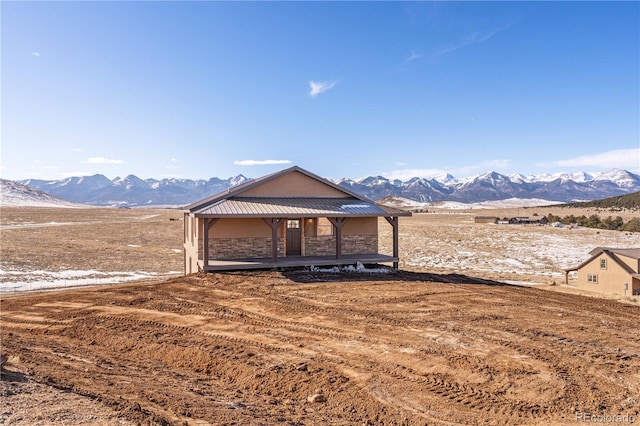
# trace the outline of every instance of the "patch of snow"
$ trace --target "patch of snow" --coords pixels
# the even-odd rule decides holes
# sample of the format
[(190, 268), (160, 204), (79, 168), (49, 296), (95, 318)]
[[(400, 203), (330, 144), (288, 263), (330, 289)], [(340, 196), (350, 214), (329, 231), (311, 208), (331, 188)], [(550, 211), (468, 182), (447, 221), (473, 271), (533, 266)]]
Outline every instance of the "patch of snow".
[(133, 244), (129, 244), (126, 246), (134, 248), (139, 248), (142, 246)]
[(81, 222), (53, 222), (41, 223), (27, 222), (16, 224), (0, 225), (0, 230), (8, 229), (25, 228), (37, 228), (44, 227), (61, 226), (84, 225), (103, 223), (99, 221), (83, 221)]
[(525, 281), (502, 280), (501, 280), (501, 282), (512, 285), (518, 286), (529, 287), (533, 286), (546, 285), (546, 283), (531, 282)]
[[(589, 251), (598, 246), (634, 247), (638, 245), (638, 234), (580, 228), (572, 228), (500, 226), (483, 227), (480, 232), (473, 228), (473, 223), (462, 222), (458, 223), (440, 223), (428, 237), (433, 244), (425, 244), (424, 235), (416, 234), (407, 234), (401, 237), (400, 247), (405, 247), (402, 259), (404, 265), (428, 270), (471, 271), (482, 275), (509, 274), (525, 274), (551, 280), (564, 281), (564, 270), (578, 265), (589, 258)], [(463, 229), (468, 226), (468, 232)], [(465, 235), (464, 239), (459, 237)]]
[[(139, 271), (133, 272), (103, 272), (95, 270), (76, 270), (48, 271), (39, 270), (33, 271), (26, 271), (2, 268), (0, 271), (0, 293), (20, 292), (36, 290), (57, 289), (70, 287), (113, 284), (159, 277), (161, 274), (156, 273)], [(180, 274), (183, 272), (172, 271), (165, 275), (175, 275)]]
[(428, 204), (427, 207), (432, 208), (445, 209), (456, 210), (460, 210), (473, 208), (472, 205), (473, 204), (450, 201), (442, 201)]
[[(486, 209), (499, 209), (525, 207), (535, 207), (561, 204), (561, 202), (535, 198), (528, 199), (522, 198), (509, 198), (509, 199), (471, 203), (466, 203), (451, 201), (442, 201), (430, 203), (422, 203), (411, 200), (415, 205), (417, 207), (438, 209), (455, 210)], [(385, 200), (385, 205), (390, 205), (390, 201)], [(409, 207), (409, 202), (404, 206)]]
[(508, 208), (527, 207), (550, 206), (548, 205), (562, 204), (562, 202), (535, 198), (528, 199), (516, 198), (508, 198), (510, 199), (472, 203), (473, 208), (488, 209), (499, 209)]

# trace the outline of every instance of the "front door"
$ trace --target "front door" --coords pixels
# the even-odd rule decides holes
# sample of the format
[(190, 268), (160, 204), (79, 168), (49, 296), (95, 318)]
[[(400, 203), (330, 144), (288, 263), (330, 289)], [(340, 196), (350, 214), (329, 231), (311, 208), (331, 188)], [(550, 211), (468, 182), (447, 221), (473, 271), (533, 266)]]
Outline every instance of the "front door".
[(286, 256), (292, 256), (301, 255), (301, 221), (297, 219), (295, 220), (287, 220), (286, 243)]

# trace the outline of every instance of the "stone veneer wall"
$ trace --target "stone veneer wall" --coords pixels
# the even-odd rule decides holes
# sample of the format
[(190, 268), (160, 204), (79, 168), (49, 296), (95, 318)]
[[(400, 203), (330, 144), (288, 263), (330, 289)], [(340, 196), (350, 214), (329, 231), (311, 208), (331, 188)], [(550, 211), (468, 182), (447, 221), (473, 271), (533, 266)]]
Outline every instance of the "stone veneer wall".
[[(342, 254), (376, 254), (378, 251), (378, 235), (342, 235)], [(307, 256), (324, 256), (335, 255), (336, 249), (336, 236), (319, 236), (317, 237), (305, 237), (305, 252)]]
[[(247, 237), (245, 238), (211, 238), (209, 241), (209, 249), (211, 258), (220, 259), (266, 258), (271, 258), (272, 242), (272, 238), (254, 237)], [(278, 256), (283, 257), (285, 252), (284, 249), (284, 238), (278, 238)]]
[[(244, 238), (210, 238), (209, 243), (210, 258), (217, 259), (269, 258), (271, 258), (271, 238), (252, 237)], [(342, 254), (376, 254), (378, 250), (378, 235), (342, 235)], [(305, 237), (305, 256), (326, 256), (335, 255), (335, 236), (320, 236), (318, 237)], [(285, 257), (284, 238), (278, 238), (278, 257)]]

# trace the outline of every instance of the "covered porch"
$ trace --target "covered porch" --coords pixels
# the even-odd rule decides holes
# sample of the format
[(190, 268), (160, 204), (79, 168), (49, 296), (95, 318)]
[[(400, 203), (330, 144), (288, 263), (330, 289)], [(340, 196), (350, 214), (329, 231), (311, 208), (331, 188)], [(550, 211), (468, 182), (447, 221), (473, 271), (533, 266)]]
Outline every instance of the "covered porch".
[[(212, 234), (215, 234), (215, 226), (222, 218), (210, 217), (201, 217), (203, 233), (201, 249), (202, 256), (198, 261), (199, 270), (212, 271), (279, 268), (309, 266), (332, 266), (353, 265), (358, 262), (365, 264), (391, 263), (396, 270), (399, 264), (399, 216), (378, 215), (353, 215), (349, 217), (335, 217), (310, 214), (306, 211), (306, 216), (280, 217), (260, 218), (260, 222), (269, 229), (270, 238), (262, 241), (254, 241), (255, 246), (268, 241), (269, 249), (261, 255), (227, 257), (211, 249)], [(377, 224), (375, 233), (369, 235), (345, 236), (343, 230), (348, 222), (366, 218), (375, 219), (382, 216), (392, 228), (392, 255), (377, 253), (378, 239)], [(332, 229), (329, 235), (321, 237), (316, 234), (309, 239), (305, 238), (304, 225), (307, 221), (312, 222), (322, 217), (326, 219)], [(304, 246), (317, 241), (320, 237), (324, 241), (322, 249), (314, 253), (310, 250), (305, 250)], [(362, 241), (366, 239), (374, 239), (373, 248)], [(332, 245), (332, 249), (326, 251), (328, 242)], [(353, 243), (354, 237), (358, 242), (355, 248)]]

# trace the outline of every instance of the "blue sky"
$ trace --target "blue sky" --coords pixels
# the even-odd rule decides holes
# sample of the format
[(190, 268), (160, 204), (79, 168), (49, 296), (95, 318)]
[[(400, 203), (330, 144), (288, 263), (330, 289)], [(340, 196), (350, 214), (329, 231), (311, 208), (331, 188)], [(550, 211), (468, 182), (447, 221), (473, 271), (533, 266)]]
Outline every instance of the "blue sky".
[(253, 178), (296, 164), (320, 175), (333, 178), (378, 175), (404, 179), (450, 173), (460, 178), (484, 172), (536, 174), (579, 171), (596, 172), (618, 167), (640, 173), (640, 2), (93, 2), (1, 2), (2, 131), (0, 175), (7, 179), (52, 179), (101, 173), (110, 178), (134, 174), (142, 178), (226, 178), (240, 173)]

